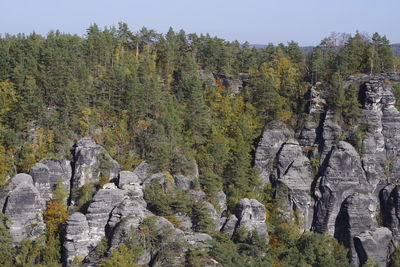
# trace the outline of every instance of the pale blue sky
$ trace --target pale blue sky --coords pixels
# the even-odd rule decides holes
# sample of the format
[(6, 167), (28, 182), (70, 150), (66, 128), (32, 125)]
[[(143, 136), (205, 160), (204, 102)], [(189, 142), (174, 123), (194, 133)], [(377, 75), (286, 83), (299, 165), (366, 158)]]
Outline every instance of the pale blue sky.
[(175, 29), (183, 29), (188, 33), (208, 33), (230, 40), (248, 41), (254, 44), (265, 44), (271, 42), (275, 44), (292, 40), (297, 41), (301, 45), (316, 45), (333, 31), (353, 33), (357, 30), (370, 33), (377, 32), (384, 34), (394, 43), (400, 43), (400, 0), (275, 0), (228, 0), (202, 0), (196, 1), (182, 0), (50, 0), (0, 0), (0, 33), (30, 33), (34, 31), (41, 34), (45, 34), (52, 29), (58, 29), (63, 32), (74, 33), (82, 35), (90, 24), (96, 22), (99, 26), (116, 25), (120, 21), (127, 22), (131, 30), (136, 30), (144, 26), (165, 33), (171, 25)]

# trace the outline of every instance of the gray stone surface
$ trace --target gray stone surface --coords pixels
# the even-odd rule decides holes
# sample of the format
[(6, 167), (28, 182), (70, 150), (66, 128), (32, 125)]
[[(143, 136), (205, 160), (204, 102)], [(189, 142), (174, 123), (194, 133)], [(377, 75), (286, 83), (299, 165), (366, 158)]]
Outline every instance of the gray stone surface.
[(355, 248), (361, 265), (365, 264), (370, 258), (376, 261), (379, 266), (384, 267), (388, 266), (390, 260), (390, 256), (394, 250), (394, 243), (392, 239), (392, 233), (388, 228), (384, 227), (380, 227), (372, 231), (366, 231), (354, 237), (354, 242)]
[(269, 178), (274, 166), (274, 160), (278, 151), (281, 147), (283, 143), (290, 139), (293, 135), (286, 125), (280, 122), (270, 122), (265, 128), (261, 139), (256, 149), (255, 162), (255, 167), (259, 169), (260, 173), (261, 180), (266, 183), (269, 182)]
[(329, 156), (327, 165), (321, 176), (317, 181), (314, 193), (317, 200), (314, 213), (313, 229), (318, 232), (327, 232), (331, 235), (334, 235), (336, 221), (342, 202), (349, 196), (356, 192), (361, 192), (365, 193), (370, 192), (371, 188), (368, 183), (361, 162), (360, 157), (356, 150), (348, 142), (340, 141), (333, 149), (331, 154)]
[(138, 177), (139, 180), (141, 184), (146, 180), (151, 173), (151, 167), (147, 162), (143, 161), (134, 169), (133, 174)]
[(266, 211), (265, 207), (261, 203), (254, 199), (249, 199), (245, 198), (240, 200), (236, 207), (235, 214), (238, 219), (237, 227), (242, 227), (251, 232), (256, 231), (260, 236), (268, 239), (268, 235), (266, 226), (265, 222), (266, 218)]
[(342, 134), (342, 130), (338, 123), (336, 121), (334, 112), (330, 110), (328, 110), (325, 115), (324, 121), (322, 129), (322, 146), (321, 161), (324, 161), (326, 156), (330, 153), (332, 148), (337, 142)]
[(89, 137), (85, 137), (80, 140), (75, 144), (74, 153), (74, 171), (73, 180), (72, 184), (73, 188), (77, 188), (81, 187), (86, 184), (99, 181), (101, 176), (102, 175), (110, 179), (117, 178), (119, 172), (120, 166), (116, 161), (112, 159), (105, 149), (101, 146), (96, 144), (94, 140)]
[(125, 199), (116, 207), (113, 210), (107, 225), (108, 232), (107, 236), (111, 239), (111, 248), (117, 247), (119, 243), (123, 242), (128, 233), (133, 229), (136, 229), (143, 220), (148, 217), (155, 216), (151, 212), (146, 209), (146, 201), (139, 199)]
[(95, 195), (91, 203), (88, 208), (86, 215), (89, 227), (91, 243), (91, 246), (94, 247), (100, 242), (101, 238), (105, 236), (105, 231), (107, 223), (110, 217), (111, 213), (115, 206), (122, 202), (126, 196), (127, 192), (125, 190), (117, 189), (100, 189)]
[(64, 260), (68, 265), (72, 262), (75, 257), (85, 258), (89, 253), (89, 248), (91, 241), (88, 222), (85, 215), (79, 212), (75, 212), (69, 217), (66, 223), (66, 228), (65, 232), (63, 248), (64, 248), (63, 253)]
[(231, 237), (232, 237), (234, 233), (238, 222), (238, 218), (234, 215), (233, 214), (229, 216), (229, 217), (226, 221), (221, 230), (227, 234)]
[(13, 238), (14, 242), (18, 243), (27, 237), (33, 239), (44, 233), (45, 226), (42, 213), (45, 208), (45, 201), (41, 198), (40, 193), (34, 186), (32, 183), (32, 178), (26, 174), (19, 174), (11, 179), (12, 190), (9, 194), (7, 200), (4, 210), (4, 212), (11, 220), (10, 232)]
[(180, 189), (183, 190), (187, 190), (194, 189), (195, 186), (194, 179), (188, 176), (181, 175), (177, 175), (173, 178), (175, 178), (175, 186)]
[(71, 180), (72, 172), (70, 161), (64, 160), (45, 159), (38, 163), (37, 163), (30, 169), (29, 174), (32, 176), (34, 185), (39, 191), (42, 197), (46, 202), (50, 199), (55, 188), (56, 183), (61, 180), (62, 184), (67, 192), (70, 192), (70, 184)]
[(310, 193), (313, 180), (312, 168), (310, 161), (303, 153), (303, 149), (296, 140), (292, 139), (283, 144), (281, 149), (278, 154), (277, 159), (277, 177), (272, 180), (276, 188), (276, 197), (280, 199), (281, 207), (283, 211), (288, 213), (289, 220), (299, 220), (303, 230), (310, 230), (313, 217), (313, 200)]
[(375, 230), (377, 225), (375, 219), (377, 207), (377, 202), (373, 194), (355, 193), (346, 198), (336, 219), (335, 231), (334, 235), (345, 247), (349, 248), (349, 256), (354, 266), (359, 266), (360, 264), (356, 249), (354, 243), (354, 238), (362, 233), (366, 231), (371, 231)]
[(129, 184), (140, 184), (141, 181), (138, 176), (134, 172), (128, 171), (120, 171), (118, 177), (118, 185), (121, 189), (123, 185)]

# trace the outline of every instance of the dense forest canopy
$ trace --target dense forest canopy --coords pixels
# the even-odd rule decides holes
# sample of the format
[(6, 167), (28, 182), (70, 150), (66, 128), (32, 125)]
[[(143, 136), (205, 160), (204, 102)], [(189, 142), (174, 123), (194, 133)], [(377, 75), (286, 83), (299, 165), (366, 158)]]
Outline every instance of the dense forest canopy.
[[(250, 238), (238, 235), (232, 240), (220, 235), (215, 240), (210, 255), (226, 266), (236, 266), (240, 263), (261, 266), (267, 262), (279, 266), (295, 266), (294, 261), (315, 266), (346, 266), (345, 250), (333, 239), (319, 234), (299, 235), (294, 226), (276, 214), (271, 198), (273, 189), (267, 186), (261, 186), (258, 170), (254, 168), (254, 147), (265, 124), (271, 121), (283, 121), (295, 129), (300, 129), (304, 122), (306, 102), (305, 94), (312, 85), (322, 82), (330, 88), (329, 105), (340, 115), (339, 122), (349, 127), (357, 121), (358, 94), (351, 87), (345, 91), (340, 85), (348, 75), (390, 72), (400, 69), (400, 58), (395, 56), (387, 38), (376, 33), (371, 36), (360, 34), (336, 34), (324, 39), (306, 56), (296, 42), (276, 45), (270, 44), (261, 49), (252, 48), (249, 43), (230, 42), (210, 35), (187, 34), (183, 30), (175, 31), (171, 28), (165, 35), (148, 29), (132, 30), (124, 23), (119, 23), (118, 27), (99, 28), (96, 24), (90, 25), (84, 37), (53, 31), (46, 36), (35, 34), (4, 35), (0, 39), (0, 186), (7, 184), (9, 177), (17, 173), (26, 172), (37, 162), (45, 158), (69, 158), (71, 144), (84, 136), (91, 136), (121, 164), (122, 169), (131, 170), (144, 160), (171, 174), (191, 174), (197, 162), (199, 173), (199, 185), (211, 200), (221, 188), (227, 194), (230, 211), (244, 197), (258, 199), (267, 206), (269, 229), (274, 232), (268, 254), (264, 243), (255, 235)], [(53, 251), (48, 248), (60, 246), (57, 237), (68, 215), (61, 198), (54, 200), (46, 215), (48, 226), (45, 253), (27, 241), (16, 251), (10, 249), (10, 253), (18, 254), (18, 267), (41, 262), (48, 266), (59, 262), (59, 251)], [(175, 208), (175, 202), (159, 192), (146, 196), (156, 212), (168, 216)], [(241, 78), (245, 86), (236, 92), (227, 86), (221, 77)], [(192, 266), (201, 266), (201, 259), (205, 257), (201, 251), (191, 251), (188, 260)], [(207, 231), (202, 206), (192, 208), (199, 219), (198, 228)], [(119, 251), (121, 258), (125, 249), (133, 255), (138, 248), (132, 243)], [(8, 260), (6, 250), (2, 250), (0, 260)], [(103, 266), (111, 266), (116, 258), (110, 258)]]

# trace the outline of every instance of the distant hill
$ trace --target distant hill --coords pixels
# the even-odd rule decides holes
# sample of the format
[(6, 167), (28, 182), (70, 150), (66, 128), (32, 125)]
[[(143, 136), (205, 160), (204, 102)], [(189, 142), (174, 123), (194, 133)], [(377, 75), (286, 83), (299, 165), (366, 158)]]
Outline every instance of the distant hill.
[[(400, 56), (400, 43), (390, 45), (393, 47), (395, 57), (396, 56)], [(311, 53), (314, 47), (315, 46), (302, 46), (304, 47), (300, 47), (305, 54), (307, 54)], [(266, 47), (266, 45), (260, 44), (251, 44), (251, 46), (257, 48), (257, 49), (261, 49)]]

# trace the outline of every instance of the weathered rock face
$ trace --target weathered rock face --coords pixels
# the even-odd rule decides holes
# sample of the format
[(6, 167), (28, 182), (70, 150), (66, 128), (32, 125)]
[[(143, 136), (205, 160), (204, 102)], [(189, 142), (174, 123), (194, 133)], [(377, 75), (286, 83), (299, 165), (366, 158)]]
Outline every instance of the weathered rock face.
[(101, 238), (105, 236), (105, 231), (107, 223), (110, 217), (111, 212), (113, 208), (123, 201), (127, 193), (125, 190), (117, 189), (100, 189), (95, 195), (92, 202), (89, 206), (86, 215), (89, 227), (90, 234), (91, 244), (94, 247), (100, 242)]
[(350, 259), (355, 266), (359, 266), (360, 263), (358, 258), (356, 249), (354, 245), (354, 240), (355, 236), (360, 235), (362, 232), (370, 230), (375, 230), (376, 224), (375, 216), (377, 208), (377, 202), (375, 198), (372, 194), (354, 193), (345, 199), (338, 215), (336, 218), (335, 231), (334, 235), (345, 247), (349, 248)]
[(141, 184), (143, 184), (146, 179), (150, 176), (151, 172), (151, 166), (147, 163), (144, 161), (137, 166), (133, 172), (133, 175), (137, 176)]
[(175, 176), (175, 186), (180, 189), (183, 190), (187, 190), (194, 189), (195, 187), (195, 182), (193, 178), (186, 176), (182, 175), (179, 175)]
[(343, 200), (355, 192), (370, 192), (371, 189), (367, 181), (365, 173), (362, 167), (360, 157), (356, 150), (348, 142), (340, 141), (333, 149), (329, 157), (327, 165), (321, 177), (318, 178), (315, 190), (315, 195), (318, 200), (315, 207), (313, 227), (316, 232), (327, 232), (332, 235), (334, 235), (336, 218), (340, 210)]
[(331, 152), (332, 146), (336, 144), (342, 132), (341, 128), (335, 120), (334, 116), (334, 112), (328, 110), (325, 115), (325, 117), (322, 130), (322, 146), (321, 161), (324, 161), (326, 156)]
[(37, 237), (44, 232), (45, 226), (42, 213), (45, 207), (45, 201), (41, 198), (40, 193), (33, 184), (32, 177), (26, 174), (19, 174), (12, 178), (11, 185), (11, 191), (9, 194), (4, 211), (5, 214), (9, 216), (12, 223), (10, 227), (10, 232), (13, 238), (14, 242), (18, 243), (27, 237), (29, 238), (33, 238)]
[(394, 244), (392, 238), (392, 233), (388, 228), (384, 227), (380, 227), (373, 231), (367, 231), (360, 234), (354, 237), (354, 245), (356, 250), (360, 265), (364, 264), (370, 259), (374, 259), (378, 265), (383, 267), (388, 266), (390, 260), (389, 256), (393, 253), (394, 249)]
[(234, 233), (237, 225), (238, 220), (236, 216), (232, 214), (229, 217), (223, 225), (221, 230), (226, 233), (227, 233), (231, 238)]
[(400, 240), (400, 187), (397, 185), (389, 184), (382, 190), (380, 195), (381, 207), (381, 213), (383, 216), (383, 221), (384, 225), (388, 227), (392, 232), (394, 237), (397, 241)]
[(238, 94), (242, 91), (243, 87), (243, 79), (236, 78), (227, 76), (222, 74), (215, 74), (214, 77), (222, 82), (222, 84), (226, 87), (231, 89), (233, 94)]
[(125, 199), (113, 210), (107, 225), (107, 235), (111, 240), (111, 248), (117, 247), (119, 243), (123, 242), (131, 229), (136, 229), (143, 220), (148, 217), (155, 216), (151, 212), (146, 209), (146, 201), (139, 199)]
[(265, 222), (266, 218), (266, 211), (265, 207), (261, 203), (254, 199), (249, 199), (245, 198), (240, 200), (236, 207), (235, 214), (238, 219), (237, 227), (242, 227), (249, 231), (257, 231), (260, 236), (263, 237), (268, 238), (268, 235)]
[(70, 183), (72, 172), (71, 163), (67, 160), (60, 160), (46, 159), (34, 165), (30, 170), (29, 174), (32, 176), (34, 185), (39, 191), (42, 198), (47, 202), (52, 196), (53, 191), (58, 180), (61, 180), (64, 187), (67, 192), (71, 191), (70, 190)]
[(380, 79), (372, 79), (363, 85), (362, 90), (364, 101), (363, 117), (361, 121), (364, 125), (366, 137), (364, 141), (362, 160), (367, 174), (368, 182), (376, 184), (381, 183), (381, 179), (393, 179), (400, 170), (400, 162), (397, 156), (400, 149), (400, 136), (398, 131), (400, 130), (400, 114), (394, 106), (395, 102), (391, 86), (385, 83)]
[(124, 185), (129, 184), (140, 184), (141, 182), (141, 181), (138, 176), (134, 172), (128, 171), (120, 171), (118, 177), (118, 185), (121, 189)]
[(277, 159), (277, 177), (272, 180), (277, 189), (276, 194), (276, 198), (280, 199), (283, 205), (281, 208), (286, 211), (291, 219), (298, 218), (303, 222), (303, 229), (310, 230), (313, 216), (313, 200), (310, 195), (313, 178), (312, 169), (310, 161), (306, 156), (304, 156), (302, 148), (296, 140), (292, 139), (283, 144), (281, 149), (278, 154)]
[(96, 144), (90, 137), (85, 137), (80, 140), (75, 144), (74, 155), (74, 171), (73, 180), (72, 184), (73, 188), (78, 188), (86, 184), (99, 181), (99, 180), (102, 175), (111, 179), (117, 177), (119, 170), (120, 166), (116, 161), (111, 158), (104, 148)]
[(256, 150), (255, 161), (255, 166), (260, 170), (260, 176), (263, 182), (269, 182), (270, 175), (273, 169), (274, 165), (274, 160), (278, 151), (281, 147), (292, 135), (291, 131), (283, 123), (277, 122), (272, 122), (266, 126), (261, 139), (258, 145)]
[(79, 212), (74, 212), (68, 219), (66, 223), (66, 229), (64, 239), (65, 240), (63, 246), (64, 250), (64, 260), (68, 265), (72, 262), (75, 257), (85, 258), (89, 253), (89, 249), (91, 241), (88, 222), (85, 215)]

